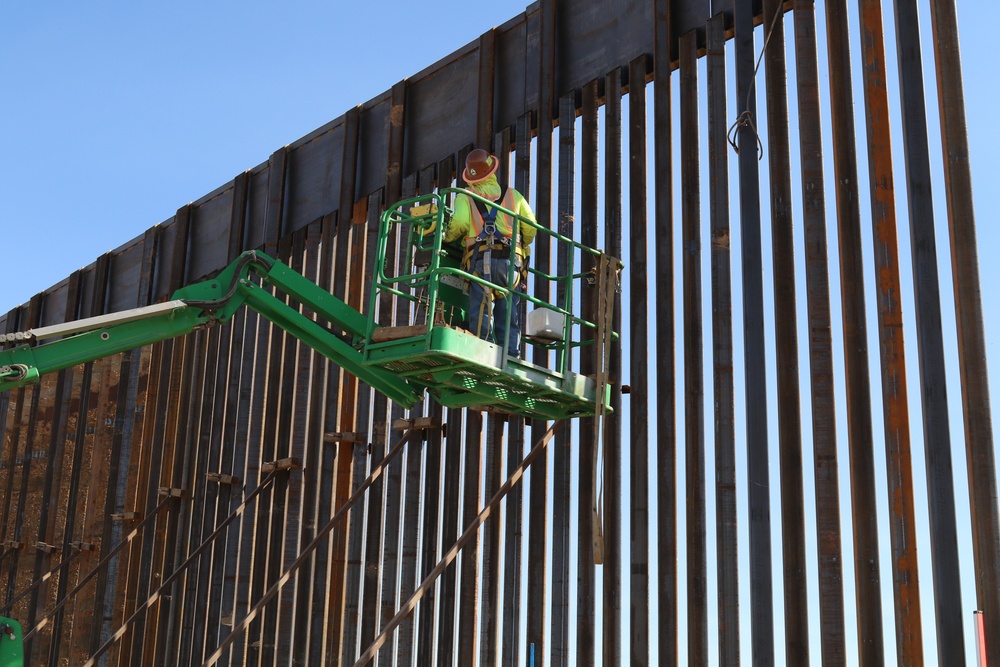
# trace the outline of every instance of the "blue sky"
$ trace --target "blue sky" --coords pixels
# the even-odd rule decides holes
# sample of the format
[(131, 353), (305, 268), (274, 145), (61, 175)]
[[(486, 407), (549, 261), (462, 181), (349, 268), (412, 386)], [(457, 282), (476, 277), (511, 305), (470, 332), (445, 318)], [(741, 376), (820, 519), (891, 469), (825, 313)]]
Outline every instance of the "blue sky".
[(8, 255), (6, 284), (0, 294), (0, 312), (4, 313), (174, 214), (176, 210), (266, 160), (271, 153), (377, 95), (526, 9), (520, 0), (477, 3), (443, 0), (431, 4), (373, 0), (361, 3), (307, 1), (275, 2), (64, 2), (4, 4), (0, 12), (0, 146), (5, 157), (0, 166), (0, 225)]
[[(400, 3), (390, 0), (344, 3), (297, 0), (289, 3), (246, 2), (102, 2), (5, 3), (0, 13), (0, 195), (6, 280), (0, 295), (0, 312), (5, 312), (174, 214), (180, 206), (210, 192), (244, 170), (265, 161), (271, 153), (374, 96), (524, 10), (523, 1)], [(959, 4), (983, 285), (997, 284), (1000, 274), (991, 259), (1000, 246), (1000, 234), (992, 224), (1000, 198), (992, 179), (1000, 149), (996, 120), (1000, 97), (995, 83), (995, 36), (990, 32), (1000, 15), (997, 3), (975, 0)], [(999, 328), (1000, 297), (983, 290), (988, 332)]]
[[(241, 172), (262, 162), (273, 152), (380, 93), (524, 10), (523, 0), (472, 3), (450, 0), (420, 3), (374, 0), (362, 3), (308, 1), (223, 3), (216, 0), (166, 2), (55, 1), (46, 3), (5, 3), (0, 10), (0, 224), (3, 242), (5, 278), (0, 296), (2, 314), (171, 216), (181, 206), (217, 188)], [(995, 26), (1000, 24), (1000, 2), (963, 0), (959, 4), (968, 122), (972, 155), (984, 309), (993, 379), (1000, 367), (1000, 292), (991, 288), (1000, 283), (999, 188), (995, 185), (1000, 148), (997, 114), (1000, 104), (995, 68), (997, 58)], [(932, 630), (931, 609), (925, 605), (925, 634)], [(911, 403), (916, 414), (919, 401), (911, 375)], [(964, 461), (955, 460), (956, 476), (964, 476)], [(897, 198), (906, 200), (900, 171)], [(893, 4), (884, 0), (888, 29)], [(929, 120), (936, 123), (937, 107), (927, 109)], [(950, 287), (944, 283), (941, 295), (950, 301)], [(928, 25), (921, 38), (928, 44), (931, 37)], [(915, 359), (913, 338), (906, 341)], [(859, 90), (854, 104), (864, 104)], [(883, 609), (888, 624), (892, 609)], [(828, 206), (833, 221), (832, 194)]]

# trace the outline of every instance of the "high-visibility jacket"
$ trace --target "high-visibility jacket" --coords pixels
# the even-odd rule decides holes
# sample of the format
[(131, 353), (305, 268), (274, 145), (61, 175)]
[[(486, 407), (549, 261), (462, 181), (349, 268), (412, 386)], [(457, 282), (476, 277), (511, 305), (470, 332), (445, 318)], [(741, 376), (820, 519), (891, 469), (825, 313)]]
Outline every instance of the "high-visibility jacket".
[[(471, 197), (460, 195), (455, 199), (454, 212), (443, 238), (444, 242), (449, 243), (464, 237), (466, 247), (471, 247), (483, 229), (484, 223), (483, 217)], [(525, 219), (534, 222), (536, 218), (524, 197), (514, 188), (507, 188), (506, 192), (499, 203), (499, 205)], [(495, 223), (496, 234), (509, 239), (512, 235), (512, 217), (498, 210)], [(518, 227), (520, 244), (524, 248), (534, 240), (537, 230), (531, 225), (523, 224)]]

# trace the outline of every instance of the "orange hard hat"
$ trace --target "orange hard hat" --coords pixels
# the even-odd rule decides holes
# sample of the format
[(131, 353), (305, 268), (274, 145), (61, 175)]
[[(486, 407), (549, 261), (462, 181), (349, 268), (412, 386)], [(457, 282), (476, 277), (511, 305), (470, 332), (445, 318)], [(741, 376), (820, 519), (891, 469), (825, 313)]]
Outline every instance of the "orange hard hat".
[(499, 161), (496, 156), (489, 154), (485, 149), (474, 149), (468, 155), (466, 159), (466, 167), (463, 173), (463, 178), (467, 184), (479, 183), (495, 173), (499, 165)]

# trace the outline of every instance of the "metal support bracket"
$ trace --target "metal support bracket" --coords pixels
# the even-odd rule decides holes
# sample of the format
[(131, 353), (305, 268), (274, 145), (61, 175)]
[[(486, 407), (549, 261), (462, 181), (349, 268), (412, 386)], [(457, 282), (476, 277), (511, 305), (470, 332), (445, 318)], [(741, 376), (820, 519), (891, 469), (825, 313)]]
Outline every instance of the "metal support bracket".
[(346, 443), (362, 443), (367, 441), (364, 433), (358, 432), (331, 432), (325, 434), (323, 440), (326, 443), (335, 443), (339, 444)]
[(419, 417), (411, 419), (397, 419), (392, 422), (392, 430), (406, 430), (410, 429), (417, 431), (437, 430), (442, 428), (442, 423), (440, 419), (435, 417)]
[(266, 473), (277, 471), (298, 469), (302, 468), (300, 462), (297, 458), (292, 457), (261, 464), (261, 472)]
[(241, 479), (232, 475), (214, 472), (206, 473), (206, 477), (209, 482), (228, 485), (237, 486), (241, 485), (242, 481)]

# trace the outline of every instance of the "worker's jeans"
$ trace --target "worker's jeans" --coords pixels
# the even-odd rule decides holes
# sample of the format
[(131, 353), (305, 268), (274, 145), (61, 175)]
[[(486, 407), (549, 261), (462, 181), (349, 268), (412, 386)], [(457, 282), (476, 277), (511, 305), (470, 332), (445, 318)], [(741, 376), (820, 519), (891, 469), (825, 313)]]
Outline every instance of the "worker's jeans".
[[(469, 330), (487, 341), (500, 345), (504, 345), (506, 320), (508, 305), (512, 307), (510, 323), (510, 336), (507, 342), (509, 356), (519, 357), (521, 329), (519, 304), (520, 298), (517, 290), (512, 290), (509, 296), (498, 298), (494, 294), (492, 318), (489, 309), (489, 300), (484, 304), (486, 297), (484, 287), (478, 283), (470, 280), (469, 295)], [(472, 270), (473, 274), (501, 287), (506, 287), (508, 283), (510, 264), (510, 259), (492, 258), (490, 265), (490, 276), (484, 274), (485, 264), (481, 255), (473, 261)]]

